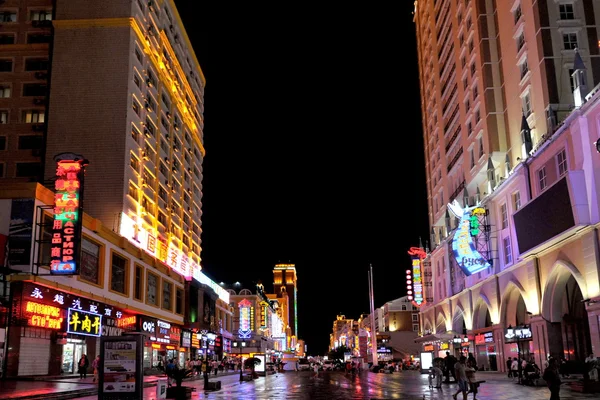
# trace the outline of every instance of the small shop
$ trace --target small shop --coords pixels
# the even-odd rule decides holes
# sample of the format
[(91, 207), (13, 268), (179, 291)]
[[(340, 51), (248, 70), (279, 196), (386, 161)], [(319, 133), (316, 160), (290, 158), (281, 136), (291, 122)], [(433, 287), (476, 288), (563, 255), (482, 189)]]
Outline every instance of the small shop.
[(32, 282), (15, 282), (11, 285), (13, 306), (9, 329), (9, 351), (7, 361), (7, 376), (50, 375), (77, 374), (77, 365), (82, 356), (86, 355), (90, 364), (98, 353), (100, 336), (120, 336), (123, 332), (135, 329), (136, 316), (122, 309), (66, 292), (61, 291)]
[(533, 344), (532, 331), (528, 325), (522, 325), (514, 327), (510, 326), (504, 330), (505, 355), (506, 358), (510, 357), (514, 358), (517, 357), (521, 359), (530, 360), (530, 355), (534, 353), (533, 348)]
[(487, 332), (483, 332), (476, 334), (474, 338), (475, 344), (475, 356), (479, 370), (498, 371), (496, 345), (494, 341), (494, 336), (492, 330)]

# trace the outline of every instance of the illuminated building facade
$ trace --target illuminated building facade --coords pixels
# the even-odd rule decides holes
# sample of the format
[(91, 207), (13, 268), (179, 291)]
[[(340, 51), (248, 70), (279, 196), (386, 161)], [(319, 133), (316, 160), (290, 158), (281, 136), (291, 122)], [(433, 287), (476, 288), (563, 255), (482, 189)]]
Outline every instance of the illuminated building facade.
[[(205, 80), (180, 18), (172, 0), (113, 2), (108, 6), (103, 2), (92, 2), (83, 8), (77, 2), (58, 0), (55, 14), (52, 62), (52, 89), (49, 96), (48, 130), (45, 162), (49, 166), (54, 155), (66, 150), (86, 155), (93, 167), (86, 174), (86, 211), (101, 221), (105, 226), (118, 232), (145, 252), (161, 260), (177, 273), (190, 278), (199, 267), (201, 247), (201, 216), (203, 144), (203, 97)], [(45, 179), (51, 178), (54, 172), (52, 168), (46, 168)]]
[[(78, 276), (49, 275), (51, 258), (54, 192), (34, 182), (15, 184), (5, 184), (0, 192), (0, 207), (6, 211), (0, 219), (0, 237), (9, 236), (8, 256), (10, 268), (22, 273), (10, 276), (10, 294), (7, 301), (13, 305), (8, 326), (1, 326), (7, 341), (8, 354), (3, 358), (7, 376), (53, 375), (76, 373), (78, 360), (82, 353), (92, 357), (99, 352), (100, 336), (119, 336), (124, 332), (138, 332), (145, 335), (144, 368), (155, 366), (163, 357), (175, 358), (181, 365), (191, 354), (191, 331), (185, 327), (184, 291), (186, 282), (182, 276), (175, 274), (166, 266), (87, 214), (82, 215), (81, 260)], [(20, 227), (17, 235), (10, 227), (16, 224)]]
[(286, 297), (285, 294), (287, 294), (287, 308), (286, 312), (288, 324), (291, 329), (291, 335), (296, 339), (298, 335), (297, 302), (297, 278), (295, 266), (294, 264), (276, 264), (273, 271), (274, 276), (274, 280), (273, 284), (274, 292), (279, 297)]
[(442, 357), (446, 351), (477, 354), (478, 364), (493, 370), (504, 370), (507, 357), (534, 357), (539, 366), (550, 355), (580, 362), (587, 353), (600, 351), (598, 320), (598, 234), (597, 167), (600, 160), (593, 143), (599, 138), (596, 117), (598, 111), (597, 84), (600, 80), (596, 63), (598, 24), (593, 18), (599, 5), (587, 1), (533, 2), (526, 0), (486, 2), (444, 0), (415, 2), (414, 18), (417, 34), (431, 242), (427, 262), (431, 263), (433, 301), (421, 307), (422, 347)]
[(381, 307), (382, 311), (383, 329), (379, 331), (381, 332), (408, 331), (419, 332), (419, 314), (418, 309), (407, 296), (405, 296), (386, 303)]
[(343, 315), (337, 315), (332, 328), (333, 333), (332, 338), (331, 349), (335, 349), (342, 346), (345, 346), (353, 351), (358, 351), (357, 346), (355, 349), (356, 340), (354, 330), (355, 332), (355, 323), (354, 319), (348, 319)]
[(234, 340), (240, 341), (246, 341), (246, 345), (243, 349), (244, 353), (273, 351), (280, 352), (287, 351), (289, 338), (285, 334), (284, 325), (278, 313), (279, 305), (278, 301), (269, 299), (265, 293), (263, 285), (259, 283), (255, 286), (255, 291), (246, 288), (242, 288), (241, 284), (234, 285), (235, 289), (226, 289), (230, 295), (230, 302), (233, 306), (234, 317), (233, 322), (233, 332)]
[(0, 37), (0, 182), (8, 183), (37, 181), (42, 177), (43, 138), (46, 127), (46, 112), (49, 71), (49, 52), (52, 28), (53, 0), (5, 0), (0, 5), (0, 15), (2, 15), (2, 30)]

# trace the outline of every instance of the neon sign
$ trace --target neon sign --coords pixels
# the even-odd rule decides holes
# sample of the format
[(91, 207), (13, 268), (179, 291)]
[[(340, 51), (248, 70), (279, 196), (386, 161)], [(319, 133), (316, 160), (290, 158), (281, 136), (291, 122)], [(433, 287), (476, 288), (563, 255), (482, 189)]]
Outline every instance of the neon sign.
[(225, 303), (229, 304), (230, 300), (230, 294), (222, 287), (218, 284), (211, 280), (210, 278), (200, 271), (200, 268), (198, 268), (192, 273), (194, 273), (193, 277), (199, 282), (205, 284), (215, 291), (219, 298), (225, 302)]
[(62, 315), (62, 310), (57, 307), (42, 304), (30, 301), (25, 303), (25, 313), (30, 314), (27, 318), (27, 324), (31, 326), (61, 330), (63, 320)]
[(68, 308), (68, 317), (67, 332), (74, 334), (99, 337), (101, 335), (102, 315), (93, 313), (71, 308)]
[(238, 334), (240, 339), (246, 339), (252, 337), (251, 320), (252, 320), (251, 311), (253, 308), (251, 303), (246, 299), (242, 299), (238, 304), (240, 318)]
[(463, 209), (455, 199), (448, 207), (453, 214), (460, 218), (459, 225), (455, 233), (452, 243), (452, 247), (455, 260), (462, 270), (465, 275), (469, 276), (491, 267), (489, 263), (477, 250), (472, 238), (471, 216), (478, 210), (482, 210), (481, 207)]
[(406, 270), (407, 288), (408, 299), (417, 307), (419, 307), (425, 303), (425, 298), (423, 280), (422, 258), (423, 259), (427, 257), (425, 250), (419, 247), (411, 247), (408, 252), (411, 257), (412, 263), (412, 270)]
[(81, 240), (82, 218), (83, 182), (84, 172), (87, 161), (83, 157), (68, 153), (64, 153), (55, 157), (57, 163), (55, 187), (54, 214), (51, 243), (51, 255), (50, 270), (51, 274), (78, 275)]

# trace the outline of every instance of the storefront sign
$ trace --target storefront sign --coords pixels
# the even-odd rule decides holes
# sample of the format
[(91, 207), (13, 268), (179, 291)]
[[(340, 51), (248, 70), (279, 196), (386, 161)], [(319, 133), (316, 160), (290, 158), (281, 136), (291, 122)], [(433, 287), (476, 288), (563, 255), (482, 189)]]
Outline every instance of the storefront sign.
[(181, 332), (181, 328), (177, 327), (178, 326), (171, 325), (169, 337), (170, 337), (170, 344), (176, 346), (176, 347), (180, 347), (182, 333)]
[(181, 347), (183, 347), (187, 348), (191, 347), (191, 338), (192, 336), (191, 331), (186, 330), (182, 330), (181, 333)]
[(521, 326), (514, 328), (510, 327), (505, 330), (505, 343), (511, 343), (530, 340), (532, 339), (532, 333), (529, 326)]
[(63, 311), (57, 307), (46, 305), (31, 301), (26, 301), (24, 304), (23, 314), (27, 319), (27, 324), (30, 326), (60, 330), (62, 328), (63, 318)]
[(213, 281), (207, 276), (198, 269), (196, 271), (196, 275), (194, 275), (194, 279), (195, 279), (199, 282), (208, 286), (215, 291), (219, 298), (229, 305), (230, 301), (230, 294), (225, 289), (215, 282)]
[(448, 209), (460, 219), (460, 221), (452, 242), (453, 255), (457, 263), (460, 267), (465, 275), (469, 276), (491, 267), (489, 263), (478, 251), (471, 235), (471, 219), (473, 208), (468, 208), (463, 209), (455, 199), (451, 204), (448, 204)]
[(200, 348), (200, 335), (195, 333), (192, 333), (191, 343), (191, 347), (196, 348), (196, 349)]
[(493, 332), (486, 332), (484, 333), (475, 335), (475, 344), (478, 345), (488, 343), (494, 343)]
[(141, 316), (138, 318), (138, 322), (139, 326), (138, 327), (140, 332), (145, 333), (152, 337), (156, 335), (156, 320), (148, 317)]
[(432, 345), (425, 345), (423, 348), (424, 351), (426, 352), (430, 352), (434, 351), (434, 345), (430, 344)]
[(79, 273), (79, 261), (81, 242), (83, 186), (84, 171), (88, 161), (77, 155), (65, 153), (54, 158), (57, 163), (55, 186), (54, 220), (52, 228), (50, 274), (74, 275)]
[(68, 316), (67, 333), (90, 336), (95, 336), (97, 337), (101, 335), (102, 315), (79, 310), (71, 308), (68, 309)]
[(266, 329), (267, 327), (267, 318), (269, 305), (264, 301), (261, 301), (260, 306), (260, 328), (262, 329)]
[(443, 350), (448, 350), (449, 348), (449, 344), (447, 343), (441, 343), (440, 345), (440, 349)]
[(252, 331), (250, 323), (252, 318), (251, 313), (252, 303), (246, 299), (242, 299), (238, 304), (240, 321), (238, 334), (240, 339), (249, 339), (252, 335)]
[(171, 324), (167, 322), (161, 320), (157, 320), (156, 328), (155, 333), (155, 337), (151, 337), (151, 340), (161, 343), (170, 344), (170, 336)]

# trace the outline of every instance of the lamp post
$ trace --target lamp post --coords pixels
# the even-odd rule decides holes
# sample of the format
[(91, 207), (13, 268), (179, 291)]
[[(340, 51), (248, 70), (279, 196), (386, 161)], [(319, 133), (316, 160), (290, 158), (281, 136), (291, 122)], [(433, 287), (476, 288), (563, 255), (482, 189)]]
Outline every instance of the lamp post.
[(243, 382), (243, 367), (242, 352), (242, 348), (246, 346), (246, 342), (244, 341), (235, 341), (237, 342), (233, 342), (234, 347), (238, 347), (240, 351), (239, 352), (241, 364), (240, 365), (240, 376), (239, 378), (240, 382)]

